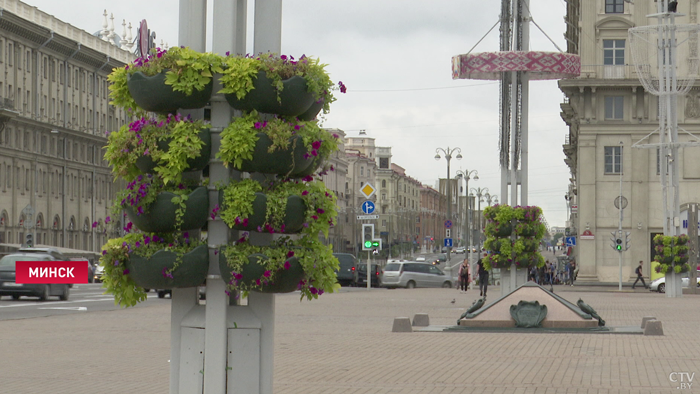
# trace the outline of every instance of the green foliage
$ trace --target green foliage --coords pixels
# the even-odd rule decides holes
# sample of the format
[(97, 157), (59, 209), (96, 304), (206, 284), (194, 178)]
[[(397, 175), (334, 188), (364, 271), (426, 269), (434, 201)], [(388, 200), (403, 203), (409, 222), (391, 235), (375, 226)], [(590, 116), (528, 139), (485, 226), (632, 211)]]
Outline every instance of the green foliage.
[[(484, 209), (484, 216), (489, 220), (485, 228), (485, 233), (488, 237), (484, 245), (489, 252), (488, 256), (483, 259), (486, 269), (507, 267), (514, 263), (518, 268), (534, 266), (541, 266), (545, 260), (537, 250), (541, 240), (546, 232), (546, 227), (541, 221), (542, 209), (535, 206), (518, 207), (513, 208), (507, 205), (496, 205)], [(509, 237), (499, 237), (499, 231), (506, 227), (515, 225), (514, 231), (517, 236), (513, 239)]]
[(183, 255), (202, 244), (199, 240), (191, 240), (185, 236), (176, 236), (172, 234), (164, 234), (128, 233), (124, 237), (111, 239), (104, 245), (100, 263), (104, 270), (102, 287), (106, 289), (106, 293), (114, 294), (115, 304), (124, 307), (134, 306), (138, 303), (146, 300), (147, 296), (143, 289), (137, 285), (129, 275), (127, 264), (131, 254), (136, 253), (141, 257), (149, 258), (158, 251), (163, 250), (175, 252), (177, 257), (174, 267), (169, 271), (164, 272), (164, 275), (168, 275), (177, 270)]
[[(121, 127), (118, 131), (109, 134), (106, 149), (105, 158), (111, 166), (115, 177), (122, 177), (129, 182), (137, 177), (140, 172), (135, 165), (138, 159), (143, 156), (149, 156), (156, 163), (155, 172), (163, 179), (164, 183), (179, 183), (182, 178), (182, 173), (190, 168), (186, 161), (199, 157), (204, 144), (199, 135), (202, 130), (211, 127), (200, 120), (194, 120), (177, 115), (170, 115), (153, 118), (141, 118)], [(167, 149), (160, 148), (167, 142)]]
[(656, 272), (666, 274), (672, 270), (677, 273), (689, 272), (691, 266), (687, 263), (688, 259), (689, 248), (687, 244), (688, 240), (687, 235), (673, 236), (666, 236), (659, 234), (653, 238), (655, 254), (654, 260), (659, 263), (656, 267)]
[(271, 153), (276, 150), (289, 149), (293, 136), (298, 136), (302, 138), (303, 143), (310, 155), (314, 156), (327, 157), (338, 149), (337, 137), (319, 127), (317, 121), (300, 121), (296, 119), (285, 119), (277, 116), (266, 122), (255, 110), (235, 119), (221, 132), (221, 146), (217, 156), (227, 166), (231, 165), (235, 168), (240, 168), (244, 160), (252, 160), (255, 147), (258, 140), (258, 133), (262, 133), (268, 136), (273, 144), (268, 148)]
[(253, 82), (262, 66), (261, 62), (248, 56), (244, 57), (240, 56), (227, 56), (222, 60), (223, 66), (220, 81), (223, 87), (219, 92), (225, 94), (235, 94), (239, 100), (243, 99), (250, 91), (254, 89)]
[(303, 56), (297, 60), (290, 56), (280, 55), (273, 53), (262, 53), (254, 57), (248, 55), (244, 56), (231, 55), (222, 59), (223, 67), (221, 81), (223, 88), (218, 92), (228, 94), (236, 94), (237, 99), (243, 99), (253, 88), (253, 82), (259, 71), (264, 70), (267, 78), (271, 81), (279, 94), (283, 89), (283, 81), (296, 76), (303, 77), (307, 85), (307, 91), (313, 94), (315, 100), (323, 100), (323, 113), (328, 113), (330, 109), (330, 104), (336, 100), (332, 92), (338, 90), (325, 69), (326, 65), (321, 63), (318, 59), (307, 56)]
[(238, 181), (233, 181), (222, 190), (224, 194), (223, 199), (223, 203), (219, 214), (222, 220), (230, 227), (240, 223), (253, 214), (253, 202), (255, 199), (255, 193), (263, 191), (262, 186), (256, 181), (249, 179)]
[(142, 112), (131, 97), (127, 84), (129, 76), (141, 71), (145, 76), (153, 76), (165, 71), (165, 83), (172, 86), (173, 90), (182, 92), (190, 96), (194, 90), (202, 91), (212, 79), (212, 72), (218, 72), (222, 69), (221, 64), (222, 58), (216, 54), (197, 52), (187, 47), (173, 47), (167, 50), (155, 48), (146, 56), (135, 59), (133, 63), (120, 68), (115, 68), (109, 76), (111, 104), (132, 110), (136, 113)]
[[(229, 290), (247, 292), (261, 289), (265, 283), (273, 283), (280, 272), (289, 268), (288, 264), (289, 259), (293, 257), (297, 258), (307, 276), (299, 284), (301, 292), (301, 298), (314, 299), (325, 292), (335, 292), (339, 287), (335, 271), (339, 267), (339, 262), (332, 254), (332, 246), (322, 244), (318, 238), (306, 236), (294, 241), (287, 237), (279, 238), (269, 246), (256, 246), (249, 243), (247, 239), (241, 239), (233, 245), (227, 246), (223, 252), (234, 279), (228, 285)], [(240, 280), (241, 273), (249, 263), (248, 256), (253, 254), (263, 254), (268, 258), (259, 262), (264, 268), (264, 274), (252, 282), (245, 282)]]

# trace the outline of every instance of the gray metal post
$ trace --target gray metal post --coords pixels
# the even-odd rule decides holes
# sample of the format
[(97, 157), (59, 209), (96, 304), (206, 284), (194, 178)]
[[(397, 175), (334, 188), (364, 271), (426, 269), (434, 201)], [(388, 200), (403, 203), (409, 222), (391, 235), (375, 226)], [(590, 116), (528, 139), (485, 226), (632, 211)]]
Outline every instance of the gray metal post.
[(697, 270), (694, 268), (697, 267), (698, 261), (698, 204), (694, 203), (689, 205), (688, 210), (688, 221), (689, 253), (689, 260), (688, 262), (690, 266), (689, 277), (689, 294), (697, 294), (698, 291), (697, 286), (691, 285), (697, 282)]
[[(623, 163), (620, 163), (619, 191), (619, 202), (618, 207), (619, 211), (618, 232), (618, 236), (621, 240), (622, 234), (623, 208), (623, 197), (622, 193), (623, 183), (623, 172), (624, 168)], [(618, 249), (619, 259), (619, 291), (623, 290), (622, 289), (622, 275), (623, 255), (622, 251)], [(620, 157), (623, 158), (623, 143), (624, 142), (620, 141)]]

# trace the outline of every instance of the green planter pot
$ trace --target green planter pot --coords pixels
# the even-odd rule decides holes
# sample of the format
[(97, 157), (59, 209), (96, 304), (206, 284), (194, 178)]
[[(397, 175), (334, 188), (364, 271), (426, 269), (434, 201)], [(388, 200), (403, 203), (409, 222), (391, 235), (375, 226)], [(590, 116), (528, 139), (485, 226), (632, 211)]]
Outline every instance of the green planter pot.
[(499, 229), (495, 232), (495, 236), (500, 237), (506, 237), (511, 235), (512, 233), (512, 226), (510, 223), (506, 223), (499, 226)]
[(516, 225), (516, 233), (518, 236), (525, 237), (532, 237), (536, 235), (536, 231), (534, 227), (534, 226), (527, 224), (529, 225), (521, 226), (520, 227)]
[(188, 96), (185, 93), (173, 90), (171, 86), (165, 84), (165, 71), (150, 77), (145, 75), (141, 72), (137, 72), (128, 76), (127, 84), (130, 94), (139, 107), (148, 111), (160, 113), (171, 113), (181, 108), (190, 109), (203, 108), (211, 98), (213, 86), (213, 80), (201, 91), (194, 89), (192, 94)]
[(300, 178), (308, 176), (314, 174), (323, 163), (326, 158), (319, 155), (313, 158), (308, 159), (312, 163), (305, 169), (298, 172), (294, 172), (290, 174), (290, 177), (295, 178)]
[(660, 262), (664, 264), (672, 264), (674, 261), (675, 256), (663, 256)]
[(253, 82), (254, 88), (244, 98), (239, 100), (235, 94), (226, 94), (225, 97), (231, 107), (235, 109), (247, 111), (256, 110), (263, 113), (276, 114), (286, 116), (296, 116), (305, 113), (314, 103), (314, 99), (313, 94), (307, 92), (307, 85), (305, 79), (299, 76), (295, 76), (289, 79), (282, 81), (284, 86), (278, 97), (277, 91), (267, 77), (265, 72), (261, 70)]
[(324, 99), (320, 99), (312, 104), (307, 111), (297, 116), (298, 119), (304, 121), (310, 121), (315, 119), (323, 107), (324, 103)]
[[(299, 196), (289, 196), (287, 200), (287, 204), (285, 212), (284, 222), (285, 228), (284, 234), (292, 234), (300, 232), (302, 230), (306, 212), (306, 205), (303, 199)], [(253, 214), (248, 217), (248, 225), (244, 226), (241, 224), (231, 227), (236, 230), (247, 231), (257, 231), (258, 227), (264, 228), (266, 222), (267, 202), (268, 196), (263, 193), (255, 193), (255, 198), (253, 202)], [(219, 193), (219, 205), (223, 208), (223, 193)]]
[[(273, 282), (263, 284), (261, 289), (257, 289), (253, 291), (264, 293), (288, 293), (298, 290), (300, 281), (306, 277), (303, 268), (296, 257), (292, 257), (287, 260), (290, 264), (290, 268), (286, 270), (282, 268), (275, 273)], [(248, 257), (249, 264), (245, 265), (240, 273), (243, 277), (239, 280), (238, 284), (246, 284), (249, 286), (254, 286), (257, 279), (263, 278), (265, 269), (259, 262), (268, 259), (264, 254), (253, 254)], [(224, 251), (222, 249), (219, 253), (219, 263), (222, 279), (228, 284), (233, 280), (232, 271), (228, 266)]]
[(168, 270), (174, 267), (177, 255), (173, 252), (161, 250), (155, 253), (151, 258), (147, 259), (135, 253), (131, 254), (126, 266), (129, 271), (129, 276), (140, 286), (144, 288), (154, 289), (167, 289), (193, 287), (204, 284), (208, 271), (209, 255), (207, 245), (200, 245), (191, 251), (183, 255), (181, 262), (172, 274), (173, 278), (163, 276), (164, 268)]
[[(178, 206), (171, 201), (176, 195), (170, 192), (161, 192), (150, 206), (145, 214), (137, 215), (132, 207), (126, 207), (124, 208), (130, 221), (141, 231), (160, 233), (177, 231), (176, 225), (175, 214)], [(199, 187), (190, 193), (186, 204), (181, 231), (199, 229), (206, 223), (209, 203), (207, 190), (206, 187)]]
[(304, 146), (302, 138), (297, 136), (292, 137), (289, 148), (285, 149), (275, 150), (269, 153), (269, 148), (273, 144), (271, 139), (264, 133), (257, 133), (258, 139), (254, 148), (252, 160), (243, 160), (241, 167), (236, 169), (240, 171), (282, 175), (302, 173), (312, 165), (313, 159), (304, 157), (308, 152), (307, 148)]
[[(209, 162), (211, 154), (211, 135), (209, 129), (202, 129), (199, 134), (199, 138), (203, 141), (204, 144), (198, 157), (186, 160), (189, 171), (198, 171), (204, 169)], [(154, 170), (157, 165), (150, 156), (141, 156), (135, 163), (136, 167), (143, 173), (154, 173)], [(171, 139), (160, 141), (158, 141), (158, 148), (166, 153), (169, 149), (169, 145)]]

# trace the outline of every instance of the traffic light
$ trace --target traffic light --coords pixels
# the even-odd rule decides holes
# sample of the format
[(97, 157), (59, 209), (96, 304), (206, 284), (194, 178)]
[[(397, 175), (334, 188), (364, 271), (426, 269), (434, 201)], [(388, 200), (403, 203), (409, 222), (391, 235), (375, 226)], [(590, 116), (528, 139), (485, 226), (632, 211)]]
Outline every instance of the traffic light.
[(362, 224), (362, 250), (367, 251), (372, 250), (374, 242), (374, 224)]
[(27, 247), (33, 247), (33, 234), (31, 233), (27, 233), (25, 237), (25, 240)]
[(616, 241), (616, 249), (618, 252), (622, 252), (623, 251), (623, 247), (622, 242), (623, 242), (621, 238), (617, 238)]
[(625, 237), (624, 249), (625, 251), (629, 249), (631, 246), (631, 232), (627, 231), (629, 232), (626, 232)]

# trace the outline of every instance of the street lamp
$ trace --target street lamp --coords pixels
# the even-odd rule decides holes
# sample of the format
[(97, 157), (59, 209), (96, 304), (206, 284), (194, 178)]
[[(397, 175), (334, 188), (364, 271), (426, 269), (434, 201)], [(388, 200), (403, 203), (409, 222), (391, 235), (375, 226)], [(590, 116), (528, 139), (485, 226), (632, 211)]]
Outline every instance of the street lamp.
[(492, 201), (493, 203), (494, 204), (498, 204), (498, 196), (496, 195), (492, 195), (488, 193), (487, 193), (484, 195), (485, 199), (489, 206), (492, 206)]
[(489, 188), (484, 188), (478, 187), (480, 188), (472, 188), (470, 191), (470, 196), (476, 195), (479, 198), (477, 199), (478, 205), (478, 213), (479, 211), (478, 220), (479, 242), (479, 251), (481, 252), (482, 243), (481, 245), (482, 237), (482, 225), (481, 221), (483, 215), (481, 211), (480, 205), (482, 201), (482, 197), (488, 194)]
[(468, 247), (470, 250), (471, 240), (470, 236), (471, 226), (471, 219), (468, 194), (469, 192), (469, 181), (472, 175), (475, 181), (479, 179), (477, 170), (467, 171), (456, 170), (456, 178), (464, 178), (466, 183), (465, 191), (466, 219), (464, 227), (465, 239), (465, 251)]
[[(462, 160), (461, 149), (457, 147), (450, 149), (448, 146), (447, 149), (437, 148), (435, 158), (438, 162), (441, 159), (440, 152), (444, 153), (447, 163), (447, 216), (447, 220), (451, 220), (452, 216), (451, 208), (452, 202), (450, 178), (450, 162), (452, 158), (452, 154), (456, 152), (458, 154), (454, 157), (459, 160)], [(451, 246), (447, 246), (446, 260), (447, 258), (446, 267), (450, 260)], [(449, 267), (451, 273), (453, 267)]]

